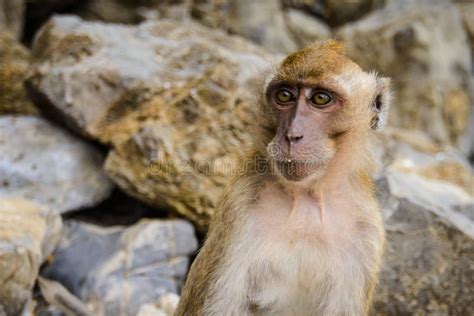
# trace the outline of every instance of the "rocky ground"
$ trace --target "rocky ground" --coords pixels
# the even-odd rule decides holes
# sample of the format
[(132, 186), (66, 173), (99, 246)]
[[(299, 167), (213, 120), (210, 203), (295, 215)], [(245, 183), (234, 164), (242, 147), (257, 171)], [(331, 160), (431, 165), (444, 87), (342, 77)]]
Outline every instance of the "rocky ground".
[(238, 154), (250, 141), (255, 87), (264, 70), (284, 55), (314, 41), (337, 37), (345, 42), (349, 55), (367, 70), (375, 70), (392, 78), (395, 94), (389, 126), (374, 138), (374, 154), (380, 166), (375, 177), (389, 239), (373, 314), (381, 315), (474, 315), (474, 129), (473, 98), (474, 2), (465, 0), (281, 0), (242, 1), (224, 0), (139, 1), (117, 0), (0, 0), (0, 315), (62, 315), (62, 303), (55, 298), (64, 296), (77, 311), (88, 311), (92, 315), (171, 315), (189, 264), (198, 248)]

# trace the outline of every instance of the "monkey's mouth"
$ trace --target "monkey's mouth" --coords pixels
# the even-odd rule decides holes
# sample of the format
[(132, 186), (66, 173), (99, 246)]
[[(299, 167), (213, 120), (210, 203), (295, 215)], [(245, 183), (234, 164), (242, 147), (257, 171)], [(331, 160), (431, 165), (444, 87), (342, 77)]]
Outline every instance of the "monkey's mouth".
[(287, 180), (292, 181), (299, 181), (303, 180), (315, 172), (319, 168), (321, 167), (321, 163), (312, 161), (306, 161), (287, 159), (289, 160), (277, 160), (276, 164), (279, 171)]

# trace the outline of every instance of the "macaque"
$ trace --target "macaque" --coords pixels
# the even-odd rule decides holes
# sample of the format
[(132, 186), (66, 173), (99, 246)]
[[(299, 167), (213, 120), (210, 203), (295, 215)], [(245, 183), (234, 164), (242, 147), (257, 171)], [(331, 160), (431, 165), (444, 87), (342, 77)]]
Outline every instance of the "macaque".
[(346, 56), (343, 45), (335, 40), (313, 44), (287, 57), (265, 78), (257, 112), (254, 148), (242, 162), (242, 172), (237, 174), (225, 191), (211, 224), (206, 241), (191, 268), (175, 315), (217, 315), (221, 316), (264, 315), (368, 315), (383, 253), (384, 233), (382, 216), (374, 194), (374, 185), (371, 177), (374, 167), (370, 152), (370, 134), (383, 124), (389, 104), (389, 79), (365, 72)]

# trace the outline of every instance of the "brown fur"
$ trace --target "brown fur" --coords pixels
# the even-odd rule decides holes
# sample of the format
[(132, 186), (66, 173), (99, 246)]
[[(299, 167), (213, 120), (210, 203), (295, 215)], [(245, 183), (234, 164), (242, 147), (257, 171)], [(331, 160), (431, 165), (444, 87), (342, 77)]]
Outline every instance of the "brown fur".
[[(290, 109), (304, 109), (292, 115), (284, 114), (273, 105), (272, 97), (275, 87), (270, 83), (267, 93), (261, 98), (261, 111), (256, 121), (261, 129), (256, 138), (254, 150), (241, 161), (241, 170), (227, 188), (211, 225), (206, 242), (191, 268), (175, 315), (365, 315), (369, 311), (380, 265), (384, 239), (382, 218), (373, 195), (374, 186), (370, 176), (373, 166), (368, 147), (368, 140), (374, 118), (379, 120), (378, 111), (374, 111), (373, 102), (380, 92), (380, 79), (364, 72), (345, 56), (343, 46), (335, 40), (312, 45), (286, 58), (276, 71), (271, 82), (300, 87), (300, 96)], [(268, 143), (275, 143), (284, 148), (293, 145), (289, 159), (314, 159), (319, 165), (300, 180), (288, 180), (275, 163), (280, 156), (267, 153)], [(331, 90), (337, 98), (327, 109), (312, 109), (304, 94), (314, 86)], [(290, 131), (299, 114), (297, 130), (307, 125), (301, 144), (287, 144), (284, 136)]]

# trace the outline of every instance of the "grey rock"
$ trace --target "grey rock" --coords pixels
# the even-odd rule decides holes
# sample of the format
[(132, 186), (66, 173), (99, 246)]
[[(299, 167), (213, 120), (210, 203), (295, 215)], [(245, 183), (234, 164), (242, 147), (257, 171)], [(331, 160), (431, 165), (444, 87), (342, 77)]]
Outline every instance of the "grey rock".
[(474, 231), (474, 198), (460, 188), (449, 183), (427, 179), (415, 174), (402, 173), (389, 169), (379, 181), (379, 195), (383, 208), (387, 233), (387, 243), (385, 261), (376, 295), (376, 314), (387, 315), (409, 314), (414, 315), (472, 315), (474, 311)]
[(285, 12), (286, 18), (285, 17), (286, 24), (296, 43), (299, 48), (303, 47), (310, 44), (315, 41), (326, 40), (330, 38), (332, 34), (330, 28), (325, 23), (310, 15), (299, 10), (291, 9)]
[(289, 53), (297, 50), (297, 46), (291, 36), (285, 23), (285, 16), (279, 1), (269, 0), (262, 0), (258, 1), (248, 0), (230, 1), (229, 27), (231, 30), (261, 45), (272, 53)]
[(104, 158), (98, 150), (40, 118), (32, 116), (9, 116), (0, 116), (0, 198), (17, 197), (28, 199), (49, 207), (61, 213), (95, 205), (108, 197), (113, 187), (111, 182), (101, 169)]
[(157, 302), (161, 296), (167, 293), (176, 293), (186, 274), (189, 262), (188, 256), (197, 249), (197, 241), (194, 235), (194, 228), (184, 220), (144, 220), (128, 228), (120, 227), (103, 228), (74, 221), (67, 222), (64, 235), (54, 254), (54, 261), (43, 270), (42, 275), (59, 281), (93, 309), (95, 313), (109, 315), (136, 315), (143, 304)]
[(335, 33), (347, 43), (348, 52), (364, 69), (375, 69), (393, 79), (396, 104), (391, 110), (390, 123), (395, 126), (423, 131), (443, 145), (453, 145), (459, 148), (465, 153), (469, 152), (470, 143), (468, 130), (469, 114), (472, 110), (471, 95), (469, 91), (472, 87), (470, 50), (467, 44), (467, 36), (462, 23), (461, 15), (455, 6), (449, 1), (404, 1), (392, 1), (386, 8), (374, 12), (365, 18), (344, 26)]
[(20, 199), (0, 199), (0, 315), (18, 315), (31, 297), (31, 292), (36, 280), (40, 266), (52, 252), (57, 244), (61, 235), (62, 220), (56, 211), (29, 201)]

